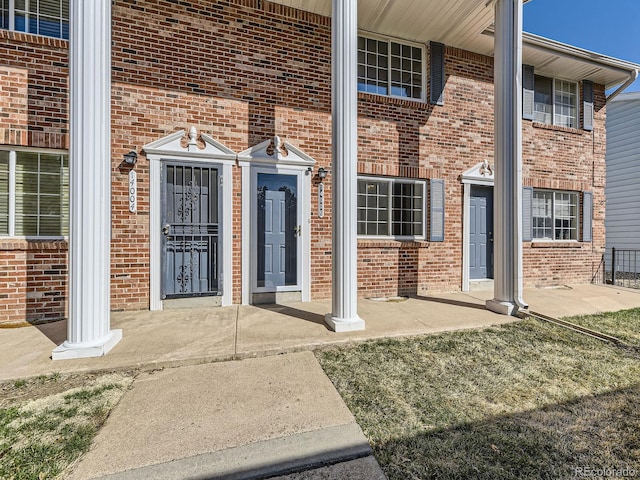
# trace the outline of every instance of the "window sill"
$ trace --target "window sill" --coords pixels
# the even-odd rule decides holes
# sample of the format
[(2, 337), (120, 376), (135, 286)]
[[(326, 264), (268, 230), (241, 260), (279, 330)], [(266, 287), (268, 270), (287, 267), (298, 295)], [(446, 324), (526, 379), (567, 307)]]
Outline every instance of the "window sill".
[(428, 109), (431, 105), (423, 100), (388, 96), (359, 91), (358, 92), (358, 100), (361, 100), (374, 103), (397, 105), (407, 107), (422, 109)]
[(358, 248), (387, 248), (404, 249), (411, 248), (416, 249), (429, 247), (430, 242), (422, 239), (400, 239), (398, 240), (394, 239), (366, 238), (358, 238), (357, 243)]
[(535, 240), (531, 242), (531, 248), (582, 248), (583, 242), (573, 241), (559, 241), (547, 240), (549, 241), (541, 240)]
[(69, 41), (64, 39), (33, 34), (17, 31), (0, 29), (0, 40), (9, 40), (36, 45), (41, 45), (59, 48), (68, 49), (69, 45)]
[(576, 135), (582, 135), (587, 132), (577, 128), (572, 128), (559, 126), (548, 124), (533, 121), (532, 124), (533, 128), (555, 131), (563, 132)]
[(0, 238), (0, 250), (3, 251), (17, 250), (22, 251), (47, 250), (68, 250), (68, 242), (65, 238), (55, 239), (31, 239), (9, 238)]

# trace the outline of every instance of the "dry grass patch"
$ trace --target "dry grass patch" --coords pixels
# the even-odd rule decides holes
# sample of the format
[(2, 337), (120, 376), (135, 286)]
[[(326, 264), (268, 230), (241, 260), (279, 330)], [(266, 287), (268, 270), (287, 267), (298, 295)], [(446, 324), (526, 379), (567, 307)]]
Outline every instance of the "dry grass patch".
[(616, 312), (612, 312), (593, 315), (585, 315), (575, 316), (567, 319), (576, 324), (605, 333), (618, 338), (632, 345), (640, 346), (640, 308), (635, 308)]
[(64, 376), (57, 374), (26, 380), (18, 380), (0, 385), (1, 396), (0, 401), (0, 478), (13, 480), (54, 478), (59, 475), (88, 449), (93, 438), (123, 394), (130, 387), (134, 377), (130, 372), (99, 375), (72, 375)]
[(365, 432), (383, 469), (390, 480), (441, 478), (570, 478), (578, 467), (633, 467), (640, 475), (640, 386), (640, 361), (637, 356), (568, 330), (533, 320), (477, 331), (455, 332), (423, 337), (374, 341), (346, 347), (334, 347), (318, 351), (317, 357)]

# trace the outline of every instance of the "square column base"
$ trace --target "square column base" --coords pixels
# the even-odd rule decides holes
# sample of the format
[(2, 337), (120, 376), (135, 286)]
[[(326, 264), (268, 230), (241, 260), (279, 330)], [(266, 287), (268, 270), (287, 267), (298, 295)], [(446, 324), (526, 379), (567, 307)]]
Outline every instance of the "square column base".
[(325, 314), (325, 322), (334, 332), (338, 333), (352, 331), (365, 330), (365, 323), (363, 319), (356, 315), (355, 317), (351, 318), (341, 318), (335, 317), (331, 314)]
[(518, 312), (518, 308), (516, 304), (512, 302), (505, 301), (501, 301), (494, 299), (486, 301), (486, 308), (489, 310), (499, 314), (506, 315), (516, 315)]
[(82, 344), (67, 344), (67, 341), (54, 349), (52, 353), (52, 360), (59, 360), (85, 358), (104, 356), (122, 339), (122, 329), (116, 329), (110, 331), (106, 338), (98, 344), (92, 344), (84, 347)]

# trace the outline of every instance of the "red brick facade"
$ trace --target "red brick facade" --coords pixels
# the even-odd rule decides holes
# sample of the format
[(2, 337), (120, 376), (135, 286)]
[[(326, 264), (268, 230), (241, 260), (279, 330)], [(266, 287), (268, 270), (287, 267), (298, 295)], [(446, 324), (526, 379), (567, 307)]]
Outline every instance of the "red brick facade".
[[(150, 300), (149, 163), (140, 147), (176, 131), (194, 126), (238, 153), (277, 134), (316, 160), (318, 167), (331, 167), (331, 116), (330, 19), (260, 0), (192, 1), (177, 4), (163, 0), (116, 0), (113, 7), (112, 138), (112, 232), (111, 309), (148, 309)], [(442, 106), (359, 93), (359, 174), (446, 180), (446, 233), (444, 242), (358, 239), (359, 294), (363, 296), (407, 295), (462, 288), (463, 196), (461, 174), (483, 160), (493, 163), (493, 59), (447, 46), (445, 102)], [(552, 285), (590, 281), (604, 250), (604, 213), (605, 131), (604, 86), (596, 85), (594, 132), (545, 126), (524, 121), (523, 183), (532, 187), (594, 192), (593, 242), (552, 243), (524, 243), (525, 285)], [(0, 144), (52, 148), (68, 148), (67, 42), (0, 30)], [(0, 323), (60, 318), (65, 315), (66, 243), (0, 240)], [(320, 219), (316, 214), (317, 183), (311, 192), (311, 299), (329, 298), (331, 291), (331, 181), (326, 183), (326, 216)], [(241, 302), (241, 212), (242, 196), (240, 167), (233, 167), (233, 303)], [(138, 212), (128, 211), (128, 167), (121, 162), (123, 153), (138, 150)]]

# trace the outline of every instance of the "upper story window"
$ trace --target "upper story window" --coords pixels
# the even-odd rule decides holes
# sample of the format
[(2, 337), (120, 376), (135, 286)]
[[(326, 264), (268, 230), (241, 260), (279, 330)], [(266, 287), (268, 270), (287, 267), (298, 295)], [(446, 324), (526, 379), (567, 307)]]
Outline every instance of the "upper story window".
[(577, 83), (535, 75), (534, 120), (538, 122), (553, 125), (572, 128), (578, 128), (578, 90)]
[(424, 89), (423, 56), (423, 47), (405, 44), (390, 40), (358, 36), (358, 90), (381, 95), (422, 100)]
[(0, 150), (0, 236), (33, 237), (60, 237), (68, 235), (69, 213), (69, 180), (68, 155), (60, 153), (6, 150)]
[(542, 190), (534, 190), (533, 195), (533, 239), (548, 240), (578, 240), (578, 193), (574, 192), (546, 191)]
[(358, 200), (357, 233), (361, 236), (392, 237), (425, 237), (425, 183), (420, 181), (397, 179), (358, 178)]
[(0, 0), (0, 28), (64, 39), (69, 39), (69, 0)]

